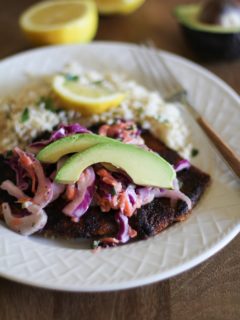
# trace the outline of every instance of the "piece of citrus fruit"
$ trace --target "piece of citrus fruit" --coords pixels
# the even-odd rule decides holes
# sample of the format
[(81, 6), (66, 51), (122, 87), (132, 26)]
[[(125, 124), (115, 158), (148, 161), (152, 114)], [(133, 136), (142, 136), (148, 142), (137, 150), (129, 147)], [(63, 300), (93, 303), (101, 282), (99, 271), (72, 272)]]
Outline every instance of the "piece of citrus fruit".
[(129, 14), (138, 9), (145, 1), (146, 0), (96, 0), (97, 6), (100, 13), (105, 15), (112, 14), (116, 14), (114, 13), (121, 14)]
[(74, 0), (60, 0), (58, 1), (44, 1), (32, 6), (21, 15), (19, 22), (22, 30), (30, 41), (36, 44), (54, 44), (88, 42), (93, 39), (96, 33), (98, 24), (98, 15), (96, 5), (94, 1)]
[(106, 88), (99, 84), (82, 85), (77, 79), (73, 78), (69, 80), (66, 76), (58, 75), (53, 78), (52, 86), (54, 91), (56, 95), (59, 99), (63, 108), (72, 109), (81, 112), (82, 115), (86, 115), (99, 114), (104, 112), (111, 108), (117, 107), (123, 100), (126, 94), (123, 93), (115, 92)]

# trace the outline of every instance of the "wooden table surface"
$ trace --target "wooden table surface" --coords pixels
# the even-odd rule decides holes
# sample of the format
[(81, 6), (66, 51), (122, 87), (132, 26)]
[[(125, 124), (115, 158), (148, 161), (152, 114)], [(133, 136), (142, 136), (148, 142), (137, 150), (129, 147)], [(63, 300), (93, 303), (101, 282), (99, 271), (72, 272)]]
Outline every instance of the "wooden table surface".
[[(140, 319), (155, 320), (159, 319), (174, 320), (229, 320), (240, 320), (240, 235), (220, 252), (195, 268), (169, 280), (139, 288), (118, 292), (89, 294), (57, 292), (34, 288), (12, 282), (1, 278), (0, 283), (0, 320), (50, 320), (54, 319), (63, 320), (87, 319), (106, 320), (111, 319), (115, 320), (122, 319), (135, 320)], [(180, 55), (199, 63), (219, 76), (231, 86), (240, 94), (240, 60), (231, 62), (203, 62), (194, 55), (185, 43), (174, 19), (170, 14), (175, 5), (188, 0), (147, 0), (143, 7), (130, 16), (122, 17), (118, 16), (105, 18), (101, 18), (97, 39), (102, 40), (112, 40), (134, 42), (139, 42), (152, 38), (160, 48)], [(22, 11), (36, 0), (0, 0), (0, 58), (31, 48), (21, 35), (17, 23), (17, 18)]]

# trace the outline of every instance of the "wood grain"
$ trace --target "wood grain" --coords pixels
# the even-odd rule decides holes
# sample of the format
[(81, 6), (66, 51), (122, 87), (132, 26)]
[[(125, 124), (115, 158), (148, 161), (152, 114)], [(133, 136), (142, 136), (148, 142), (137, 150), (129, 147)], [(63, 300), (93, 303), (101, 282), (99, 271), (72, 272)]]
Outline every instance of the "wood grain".
[[(227, 247), (210, 259), (193, 269), (166, 281), (140, 288), (108, 293), (85, 294), (57, 292), (30, 287), (0, 278), (0, 320), (73, 320), (77, 319), (86, 320), (125, 320), (161, 320), (240, 320), (240, 236), (237, 236)], [(163, 49), (179, 54), (201, 64), (215, 73), (240, 93), (240, 60), (229, 62), (208, 62), (199, 60), (189, 48), (185, 42), (171, 13), (175, 5), (184, 2), (194, 2), (194, 0), (147, 0), (142, 8), (130, 16), (123, 17), (119, 16), (101, 18), (97, 39), (134, 42), (142, 42), (148, 39), (153, 39), (156, 44)], [(19, 31), (17, 21), (19, 15), (26, 7), (37, 1), (31, 0), (10, 0), (6, 1), (0, 0), (0, 58), (31, 48)]]
[(200, 116), (196, 119), (198, 123), (203, 130), (207, 135), (212, 143), (214, 144), (228, 164), (240, 179), (240, 158), (233, 151), (221, 138), (212, 128), (209, 123), (205, 119)]

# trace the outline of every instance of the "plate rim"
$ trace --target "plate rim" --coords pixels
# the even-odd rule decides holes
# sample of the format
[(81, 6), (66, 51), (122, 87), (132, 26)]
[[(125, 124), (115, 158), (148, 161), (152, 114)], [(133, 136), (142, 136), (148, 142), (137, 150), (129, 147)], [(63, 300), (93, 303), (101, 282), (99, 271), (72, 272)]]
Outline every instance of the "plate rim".
[(0, 276), (11, 281), (33, 287), (56, 291), (69, 292), (84, 292), (88, 293), (99, 292), (105, 292), (120, 291), (124, 290), (137, 288), (137, 287), (150, 285), (157, 282), (167, 280), (174, 277), (195, 267), (204, 262), (209, 258), (216, 254), (228, 244), (237, 236), (240, 231), (240, 225), (236, 224), (234, 228), (231, 227), (231, 232), (228, 232), (227, 235), (221, 241), (217, 242), (215, 240), (215, 245), (214, 245), (205, 251), (201, 254), (197, 254), (189, 261), (184, 263), (177, 267), (172, 268), (170, 271), (164, 271), (164, 272), (149, 276), (145, 276), (144, 278), (140, 278), (119, 283), (114, 285), (110, 284), (104, 285), (104, 288), (102, 285), (80, 288), (76, 287), (59, 285), (59, 284), (51, 285), (44, 283), (40, 283), (36, 281), (27, 280), (23, 280), (16, 276), (6, 275), (0, 272)]

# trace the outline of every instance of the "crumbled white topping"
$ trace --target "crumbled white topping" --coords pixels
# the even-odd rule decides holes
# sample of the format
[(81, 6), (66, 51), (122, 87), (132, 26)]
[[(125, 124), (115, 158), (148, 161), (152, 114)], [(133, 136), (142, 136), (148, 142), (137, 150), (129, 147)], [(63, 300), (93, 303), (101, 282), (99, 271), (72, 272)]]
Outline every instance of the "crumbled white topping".
[[(1, 126), (0, 141), (0, 152), (18, 145), (22, 147), (26, 146), (29, 141), (37, 136), (44, 131), (51, 131), (58, 123), (65, 122), (79, 122), (83, 125), (88, 126), (100, 122), (104, 122), (111, 124), (115, 118), (129, 120), (133, 120), (145, 129), (149, 129), (153, 135), (160, 139), (170, 147), (174, 149), (187, 158), (189, 158), (191, 150), (190, 134), (187, 126), (183, 118), (178, 105), (167, 103), (164, 101), (158, 92), (150, 91), (135, 81), (127, 79), (124, 75), (109, 73), (103, 74), (96, 71), (86, 71), (77, 63), (72, 63), (65, 68), (62, 72), (78, 76), (78, 81), (83, 85), (95, 85), (106, 88), (115, 92), (121, 92), (125, 94), (125, 99), (118, 107), (110, 110), (99, 115), (95, 115), (88, 117), (82, 117), (81, 114), (74, 111), (63, 111), (56, 113), (47, 109), (44, 102), (39, 102), (40, 97), (49, 96), (53, 99), (54, 104), (58, 105), (56, 98), (52, 95), (50, 82), (48, 77), (37, 81), (29, 87), (26, 88), (13, 98), (0, 102), (0, 122)], [(29, 109), (28, 116), (26, 121), (22, 121), (22, 115), (25, 108)]]
[[(114, 74), (106, 74), (104, 75), (94, 72), (94, 78), (101, 82), (99, 85), (103, 86), (115, 91), (122, 92), (126, 94), (124, 101), (116, 108), (110, 110), (99, 115), (94, 115), (90, 117), (79, 117), (78, 120), (83, 125), (89, 125), (100, 122), (112, 123), (114, 118), (129, 120), (133, 120), (145, 129), (149, 129), (153, 135), (160, 139), (170, 147), (178, 152), (186, 158), (190, 158), (192, 146), (190, 140), (190, 135), (189, 130), (183, 118), (178, 105), (174, 104), (166, 103), (162, 98), (158, 92), (150, 91), (133, 80), (128, 80), (124, 75)], [(84, 74), (82, 70), (79, 76), (79, 81), (83, 84), (91, 84), (92, 80), (92, 73)]]

